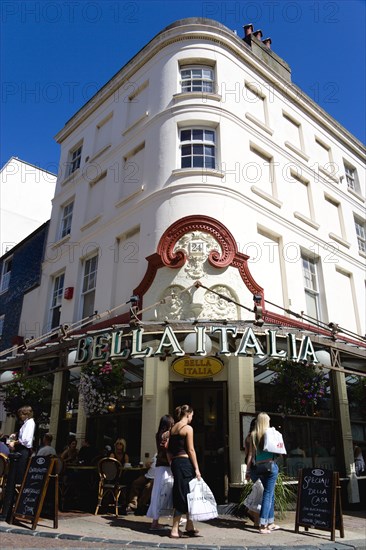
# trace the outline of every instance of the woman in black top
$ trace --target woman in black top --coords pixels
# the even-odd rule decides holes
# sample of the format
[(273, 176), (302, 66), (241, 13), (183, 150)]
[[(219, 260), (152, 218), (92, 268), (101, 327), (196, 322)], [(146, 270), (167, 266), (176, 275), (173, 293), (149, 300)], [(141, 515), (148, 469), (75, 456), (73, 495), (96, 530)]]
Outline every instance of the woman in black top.
[(189, 483), (193, 478), (202, 479), (198, 465), (194, 444), (193, 430), (190, 425), (193, 415), (193, 410), (191, 406), (187, 405), (182, 405), (175, 408), (175, 418), (176, 422), (171, 431), (169, 442), (168, 450), (171, 461), (171, 469), (174, 477), (173, 494), (173, 503), (174, 509), (173, 524), (170, 536), (172, 538), (180, 538), (184, 536), (179, 530), (179, 523), (182, 515), (187, 513), (187, 520), (185, 536), (195, 536), (199, 532), (194, 529), (193, 523), (188, 514), (187, 494), (190, 492), (189, 487)]

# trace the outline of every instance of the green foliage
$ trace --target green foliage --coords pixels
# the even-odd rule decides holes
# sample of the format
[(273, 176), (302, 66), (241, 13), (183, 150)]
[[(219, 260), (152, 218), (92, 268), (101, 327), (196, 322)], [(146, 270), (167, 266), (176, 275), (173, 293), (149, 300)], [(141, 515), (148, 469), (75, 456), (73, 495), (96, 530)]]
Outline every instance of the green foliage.
[(79, 386), (79, 391), (82, 395), (85, 412), (88, 416), (95, 414), (101, 414), (109, 412), (109, 407), (117, 404), (125, 385), (124, 370), (121, 362), (107, 362), (102, 365), (90, 363), (82, 368)]
[[(280, 472), (277, 479), (275, 487), (275, 509), (278, 514), (280, 518), (283, 518), (286, 512), (293, 509), (296, 502), (296, 494), (293, 489), (293, 486), (283, 483), (288, 479), (284, 474)], [(254, 484), (250, 480), (244, 487), (242, 492), (240, 498), (238, 505), (238, 509), (245, 508), (244, 502), (247, 497), (250, 493)]]
[(4, 407), (7, 412), (13, 415), (16, 415), (18, 409), (24, 405), (28, 405), (32, 407), (34, 414), (36, 418), (43, 413), (48, 413), (45, 409), (49, 407), (44, 403), (51, 398), (50, 383), (50, 376), (40, 376), (32, 377), (26, 376), (22, 373), (14, 373), (14, 381), (3, 385), (2, 391), (4, 398)]
[(313, 415), (314, 410), (320, 408), (326, 396), (327, 377), (313, 365), (287, 361), (279, 362), (277, 361), (269, 367), (275, 372), (272, 382), (274, 386), (276, 398), (279, 400), (279, 410), (287, 414)]

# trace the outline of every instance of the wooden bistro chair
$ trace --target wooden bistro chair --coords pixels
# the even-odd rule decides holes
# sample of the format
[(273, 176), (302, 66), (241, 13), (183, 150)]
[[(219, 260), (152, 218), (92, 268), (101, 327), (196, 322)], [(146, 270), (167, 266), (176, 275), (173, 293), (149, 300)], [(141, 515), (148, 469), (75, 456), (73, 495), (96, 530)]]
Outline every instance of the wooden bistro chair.
[(6, 482), (6, 477), (8, 469), (8, 459), (4, 454), (0, 453), (0, 511), (2, 507), (2, 502), (4, 497), (4, 493)]
[(115, 515), (118, 516), (118, 511), (119, 499), (122, 492), (127, 486), (120, 484), (120, 479), (122, 471), (122, 467), (119, 461), (113, 458), (103, 458), (98, 463), (99, 480), (98, 491), (98, 500), (95, 512), (95, 515), (97, 515), (103, 500), (106, 495), (112, 495), (115, 508)]

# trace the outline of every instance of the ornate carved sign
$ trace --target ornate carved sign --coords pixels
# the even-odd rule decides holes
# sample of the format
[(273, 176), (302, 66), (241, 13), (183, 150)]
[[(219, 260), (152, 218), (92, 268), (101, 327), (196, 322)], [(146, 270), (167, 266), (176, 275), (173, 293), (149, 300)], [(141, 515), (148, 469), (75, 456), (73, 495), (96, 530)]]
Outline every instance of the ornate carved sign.
[[(81, 364), (93, 361), (105, 361), (109, 359), (124, 359), (128, 357), (139, 358), (164, 355), (168, 353), (174, 356), (184, 356), (185, 354), (172, 327), (166, 326), (156, 349), (150, 346), (143, 345), (144, 328), (136, 328), (126, 334), (121, 330), (111, 332), (98, 335), (83, 337), (79, 340), (75, 363)], [(239, 336), (237, 327), (229, 325), (223, 326), (214, 326), (209, 327), (201, 326), (195, 327), (196, 337), (196, 356), (206, 356), (205, 342), (207, 333), (217, 336), (219, 343), (218, 353), (227, 356), (244, 356), (251, 355), (262, 356), (267, 355), (274, 358), (278, 358), (315, 363), (319, 362), (316, 357), (314, 348), (309, 336), (303, 336), (299, 346), (294, 334), (288, 333), (287, 338), (287, 350), (277, 350), (276, 341), (276, 330), (266, 330), (266, 352), (251, 327), (246, 328), (243, 332), (236, 350), (232, 352), (229, 348), (229, 338), (233, 339)], [(146, 334), (151, 338), (152, 334)]]

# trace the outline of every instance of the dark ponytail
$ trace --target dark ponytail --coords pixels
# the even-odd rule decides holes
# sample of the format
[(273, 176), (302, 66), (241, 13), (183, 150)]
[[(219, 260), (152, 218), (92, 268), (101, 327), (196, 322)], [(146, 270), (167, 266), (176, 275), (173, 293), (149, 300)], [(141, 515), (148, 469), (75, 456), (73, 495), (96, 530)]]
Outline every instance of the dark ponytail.
[(189, 405), (185, 404), (186, 405), (183, 405), (176, 407), (175, 412), (175, 418), (177, 422), (181, 420), (185, 415), (193, 412), (193, 408)]

